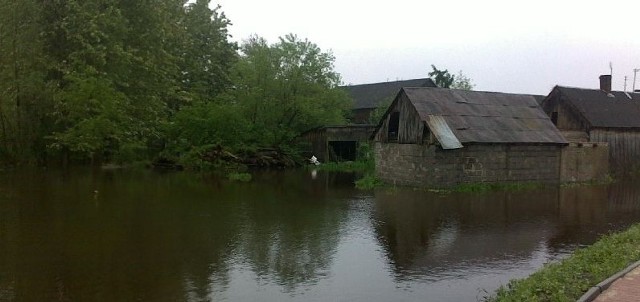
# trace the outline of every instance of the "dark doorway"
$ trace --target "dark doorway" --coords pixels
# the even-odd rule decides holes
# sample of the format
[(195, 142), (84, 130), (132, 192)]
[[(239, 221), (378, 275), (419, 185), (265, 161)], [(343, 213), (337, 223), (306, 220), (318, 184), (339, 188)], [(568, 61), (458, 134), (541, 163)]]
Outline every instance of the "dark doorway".
[(393, 142), (394, 142), (398, 141), (399, 121), (399, 112), (392, 112), (389, 118), (388, 129), (388, 141)]
[(355, 161), (356, 157), (357, 141), (329, 141), (328, 144), (329, 144), (330, 160), (333, 161)]

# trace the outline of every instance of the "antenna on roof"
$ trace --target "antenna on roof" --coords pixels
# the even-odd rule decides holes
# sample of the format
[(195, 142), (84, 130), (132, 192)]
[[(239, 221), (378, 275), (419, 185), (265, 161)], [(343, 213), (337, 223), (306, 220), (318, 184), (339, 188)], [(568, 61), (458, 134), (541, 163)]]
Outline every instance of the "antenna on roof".
[(627, 76), (624, 76), (624, 86), (623, 90), (626, 94), (627, 82)]
[(631, 92), (635, 92), (635, 91), (636, 75), (639, 70), (640, 72), (640, 69), (636, 68), (633, 69), (634, 75), (634, 77), (632, 86), (633, 90), (632, 88), (633, 91)]
[(612, 62), (610, 61), (609, 63), (610, 73), (611, 77), (613, 75), (613, 71)]

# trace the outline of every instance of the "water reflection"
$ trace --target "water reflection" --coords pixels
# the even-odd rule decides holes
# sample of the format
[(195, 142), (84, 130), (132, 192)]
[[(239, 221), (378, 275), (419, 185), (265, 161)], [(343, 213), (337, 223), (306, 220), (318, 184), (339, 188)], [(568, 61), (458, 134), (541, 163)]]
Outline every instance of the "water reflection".
[(602, 234), (626, 227), (640, 218), (640, 186), (629, 183), (600, 186), (484, 194), (454, 194), (443, 196), (415, 190), (380, 190), (371, 196), (353, 189), (354, 175), (317, 173), (314, 179), (309, 171), (263, 173), (250, 183), (237, 183), (184, 173), (162, 174), (147, 172), (73, 170), (69, 171), (29, 171), (0, 174), (0, 301), (209, 301), (213, 300), (310, 301), (340, 300), (363, 301), (413, 300), (472, 301), (512, 278), (526, 276), (547, 261), (565, 256), (578, 246), (591, 244)]
[(419, 191), (401, 191), (389, 193), (380, 193), (376, 195), (376, 220), (375, 229), (399, 278), (413, 278), (423, 276), (436, 279), (464, 277), (465, 271), (461, 271), (459, 267), (493, 267), (498, 261), (500, 266), (518, 266), (521, 259), (527, 259), (538, 249), (540, 241), (548, 237), (553, 231), (554, 212), (557, 207), (557, 190), (510, 193), (495, 193), (476, 195), (472, 198), (467, 194), (458, 194), (441, 197)]

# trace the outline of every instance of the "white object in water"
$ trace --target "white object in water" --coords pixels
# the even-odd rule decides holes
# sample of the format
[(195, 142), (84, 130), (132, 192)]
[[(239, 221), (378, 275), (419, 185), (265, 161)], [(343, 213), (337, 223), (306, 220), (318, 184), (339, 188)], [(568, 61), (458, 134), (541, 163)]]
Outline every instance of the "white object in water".
[(310, 159), (310, 163), (311, 163), (317, 166), (321, 164), (320, 163), (316, 157), (314, 156), (313, 155)]

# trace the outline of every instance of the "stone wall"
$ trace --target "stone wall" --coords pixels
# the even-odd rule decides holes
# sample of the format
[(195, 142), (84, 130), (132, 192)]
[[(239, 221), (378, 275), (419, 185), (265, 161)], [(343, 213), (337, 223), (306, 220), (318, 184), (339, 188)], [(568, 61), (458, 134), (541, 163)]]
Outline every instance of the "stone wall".
[(558, 182), (560, 178), (560, 146), (516, 145), (468, 145), (463, 148), (454, 150), (445, 150), (432, 145), (381, 143), (377, 142), (375, 146), (376, 174), (379, 179), (391, 184), (433, 187), (441, 187), (467, 183), (479, 183), (483, 182), (494, 183), (523, 182)]
[(594, 180), (602, 180), (609, 174), (609, 147), (607, 143), (571, 143), (570, 145), (562, 149), (561, 172), (561, 182), (582, 182)]

